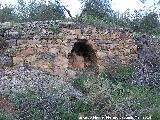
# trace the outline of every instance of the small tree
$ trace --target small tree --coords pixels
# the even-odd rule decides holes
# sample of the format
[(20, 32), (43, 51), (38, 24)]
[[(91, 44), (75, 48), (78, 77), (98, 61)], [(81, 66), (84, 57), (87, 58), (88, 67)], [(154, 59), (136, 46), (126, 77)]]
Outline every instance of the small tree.
[(6, 6), (0, 6), (0, 22), (3, 22), (1, 23), (8, 21), (6, 22), (12, 21), (16, 19), (16, 17), (14, 13), (14, 9), (10, 4), (9, 6), (5, 5)]
[(47, 5), (46, 3), (42, 1), (37, 3), (36, 0), (33, 0), (28, 3), (27, 3), (23, 0), (18, 0), (18, 8), (17, 6), (18, 16), (20, 21), (27, 21), (44, 20), (53, 20), (65, 18), (65, 16), (64, 11), (60, 5), (55, 2), (53, 2), (49, 1)]
[(83, 4), (84, 2), (84, 6), (82, 10), (81, 16), (89, 15), (95, 17), (99, 19), (104, 19), (105, 17), (109, 17), (109, 16), (112, 11), (110, 4), (108, 0), (103, 1), (101, 0), (81, 0), (82, 2)]
[(158, 14), (152, 12), (142, 18), (141, 25), (140, 23), (140, 28), (141, 28), (143, 32), (150, 33), (151, 33), (151, 31), (159, 26), (158, 15)]

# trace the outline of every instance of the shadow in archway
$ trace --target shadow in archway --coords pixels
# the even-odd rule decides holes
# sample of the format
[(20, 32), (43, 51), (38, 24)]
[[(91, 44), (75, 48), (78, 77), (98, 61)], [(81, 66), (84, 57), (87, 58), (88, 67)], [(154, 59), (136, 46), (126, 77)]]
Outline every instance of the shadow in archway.
[(68, 55), (69, 63), (69, 68), (84, 69), (89, 67), (93, 67), (97, 65), (97, 58), (96, 53), (91, 44), (90, 45), (86, 39), (78, 39), (76, 43), (74, 45), (71, 51)]

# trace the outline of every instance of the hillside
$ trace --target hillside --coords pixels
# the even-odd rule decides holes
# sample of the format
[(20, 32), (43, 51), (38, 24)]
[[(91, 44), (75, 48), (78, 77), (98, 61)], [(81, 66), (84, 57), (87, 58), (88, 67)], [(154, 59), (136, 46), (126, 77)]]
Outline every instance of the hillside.
[(127, 117), (132, 117), (136, 120), (141, 119), (151, 119), (156, 120), (160, 119), (160, 107), (158, 102), (160, 99), (159, 93), (160, 79), (160, 39), (145, 35), (141, 35), (137, 36), (132, 30), (123, 28), (101, 30), (90, 25), (77, 26), (74, 22), (52, 21), (37, 21), (33, 22), (22, 23), (11, 25), (9, 22), (3, 25), (0, 29), (1, 38), (0, 39), (0, 119), (5, 120), (12, 119), (23, 120), (30, 119), (39, 120), (43, 119), (48, 120), (60, 119), (65, 120), (89, 119), (95, 117), (107, 119), (107, 117), (116, 117), (119, 119), (127, 119)]

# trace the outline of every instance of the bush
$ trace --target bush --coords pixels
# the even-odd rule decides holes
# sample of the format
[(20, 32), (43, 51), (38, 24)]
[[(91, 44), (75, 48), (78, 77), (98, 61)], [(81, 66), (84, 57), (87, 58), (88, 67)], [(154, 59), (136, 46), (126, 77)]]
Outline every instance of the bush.
[(129, 66), (130, 67), (123, 67), (121, 66), (119, 67), (114, 70), (114, 76), (116, 77), (117, 81), (118, 83), (118, 81), (121, 82), (130, 82), (129, 79), (130, 81), (134, 73), (134, 68)]
[(160, 27), (156, 28), (151, 31), (151, 34), (159, 37), (160, 35)]
[(8, 114), (0, 111), (0, 120), (13, 120), (12, 116), (11, 116)]
[(59, 29), (55, 27), (52, 27), (48, 28), (48, 31), (51, 33), (58, 33), (59, 31)]
[[(126, 82), (122, 80), (128, 80), (128, 78), (131, 78), (134, 71), (135, 70), (131, 67), (121, 67), (114, 70), (114, 73), (104, 72), (94, 79), (89, 78), (81, 79), (83, 84), (80, 84), (80, 88), (83, 89), (87, 90), (87, 92), (85, 92), (85, 96), (84, 100), (91, 106), (91, 110), (89, 115), (95, 115), (99, 116), (108, 115), (113, 115), (119, 117), (124, 117), (129, 115), (132, 116), (139, 116), (141, 119), (145, 116), (150, 116), (154, 118), (159, 118), (160, 110), (160, 106), (158, 101), (160, 100), (160, 96), (159, 95), (158, 90), (155, 86), (153, 89), (149, 89), (148, 87), (144, 86), (140, 86), (134, 85), (130, 82)], [(116, 76), (117, 81), (113, 83), (110, 79), (112, 75)]]
[(81, 78), (77, 78), (73, 80), (72, 85), (77, 89), (84, 93), (88, 91), (87, 90), (84, 85), (85, 83), (88, 79), (87, 77), (79, 77)]
[(75, 101), (71, 101), (71, 103), (67, 105), (64, 105), (58, 108), (57, 113), (58, 117), (57, 115), (58, 119), (63, 120), (77, 120), (78, 118), (78, 117), (87, 115), (89, 114), (91, 109), (89, 105), (87, 104), (82, 100), (73, 100)]
[[(77, 120), (78, 117), (99, 116), (101, 117), (105, 115), (119, 117), (134, 116), (138, 116), (141, 120), (144, 117), (150, 117), (154, 120), (158, 120), (160, 117), (160, 103), (159, 105), (160, 98), (158, 88), (154, 87), (150, 89), (145, 86), (139, 86), (135, 85), (130, 82), (125, 82), (121, 79), (127, 79), (131, 77), (134, 71), (132, 67), (120, 67), (111, 72), (104, 72), (93, 78), (84, 76), (73, 80), (72, 85), (85, 93), (83, 99), (70, 99), (70, 95), (61, 101), (61, 99), (56, 99), (52, 95), (54, 94), (46, 94), (50, 97), (42, 96), (40, 100), (40, 95), (38, 95), (33, 91), (30, 90), (25, 92), (16, 94), (13, 100), (16, 104), (16, 110), (15, 108), (17, 119), (22, 115), (25, 120), (36, 119), (34, 120), (44, 119), (45, 115), (45, 111), (50, 118), (54, 118), (60, 120)], [(111, 82), (112, 75), (117, 76), (117, 82)], [(6, 113), (0, 113), (0, 118), (5, 120)], [(21, 109), (24, 107), (26, 109)], [(42, 92), (44, 91), (39, 91)]]

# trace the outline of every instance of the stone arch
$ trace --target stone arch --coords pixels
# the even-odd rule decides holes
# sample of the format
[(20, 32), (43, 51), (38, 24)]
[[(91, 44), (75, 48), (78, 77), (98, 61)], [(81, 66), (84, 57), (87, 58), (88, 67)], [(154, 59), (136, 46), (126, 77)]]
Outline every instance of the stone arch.
[(71, 68), (76, 68), (83, 69), (89, 67), (91, 67), (97, 65), (97, 58), (95, 50), (94, 50), (92, 45), (89, 42), (88, 44), (88, 40), (84, 39), (78, 39), (77, 42), (75, 42), (73, 47), (70, 53), (68, 54), (69, 64), (68, 66)]

